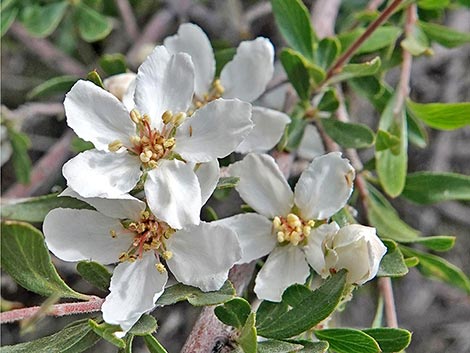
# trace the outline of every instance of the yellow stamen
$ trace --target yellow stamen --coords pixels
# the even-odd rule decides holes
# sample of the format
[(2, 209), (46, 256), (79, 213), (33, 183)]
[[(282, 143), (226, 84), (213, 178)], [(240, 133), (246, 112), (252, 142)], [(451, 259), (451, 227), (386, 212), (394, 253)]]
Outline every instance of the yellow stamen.
[(110, 234), (112, 238), (116, 238), (117, 235), (115, 230), (110, 230)]
[(117, 140), (114, 141), (108, 144), (108, 148), (110, 152), (117, 152), (123, 145), (121, 141)]
[(174, 146), (175, 142), (175, 138), (174, 137), (167, 139), (163, 144), (164, 148), (169, 148), (173, 146)]
[(142, 120), (142, 117), (140, 113), (135, 109), (133, 109), (132, 111), (131, 109), (130, 116), (131, 120), (136, 124), (140, 124)]
[(164, 251), (162, 255), (165, 260), (168, 260), (172, 258), (173, 257), (173, 253), (171, 251), (165, 250), (167, 251)]
[(155, 266), (158, 271), (158, 272), (162, 273), (166, 272), (166, 269), (164, 265), (160, 263), (156, 264)]
[(174, 117), (174, 121), (175, 126), (178, 126), (186, 119), (187, 115), (185, 112), (180, 112)]
[(172, 121), (173, 117), (173, 113), (170, 111), (168, 110), (164, 112), (162, 116), (162, 121), (163, 119), (164, 124), (167, 124)]

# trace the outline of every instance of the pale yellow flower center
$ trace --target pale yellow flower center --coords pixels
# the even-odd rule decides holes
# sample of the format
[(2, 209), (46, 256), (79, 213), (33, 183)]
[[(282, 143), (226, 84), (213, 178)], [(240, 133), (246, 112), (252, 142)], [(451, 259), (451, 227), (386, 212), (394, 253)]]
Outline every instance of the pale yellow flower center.
[(221, 83), (219, 79), (216, 79), (212, 84), (212, 89), (201, 97), (194, 96), (193, 101), (193, 109), (189, 110), (187, 114), (191, 116), (195, 111), (196, 110), (203, 107), (204, 106), (208, 103), (221, 97), (223, 94), (225, 90)]
[(293, 213), (289, 213), (286, 217), (280, 216), (276, 216), (273, 220), (273, 229), (279, 243), (290, 243), (295, 246), (306, 241), (309, 236), (311, 231), (315, 224), (315, 220), (304, 220), (300, 218), (300, 217)]

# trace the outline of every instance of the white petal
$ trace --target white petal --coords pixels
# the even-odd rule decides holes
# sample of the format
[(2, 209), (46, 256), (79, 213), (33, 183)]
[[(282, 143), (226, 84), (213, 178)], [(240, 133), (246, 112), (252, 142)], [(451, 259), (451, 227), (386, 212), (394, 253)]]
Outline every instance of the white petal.
[(341, 153), (337, 152), (333, 152), (328, 154), (315, 158), (305, 171), (301, 175), (295, 188), (295, 203), (299, 208), (304, 219), (325, 219), (333, 215), (345, 205), (351, 194), (353, 189), (353, 181), (355, 173), (348, 160), (341, 158)]
[(303, 284), (309, 275), (309, 267), (305, 259), (303, 252), (296, 246), (287, 245), (282, 247), (277, 247), (269, 256), (256, 278), (254, 290), (259, 299), (267, 300), (275, 302), (281, 301), (284, 290), (288, 287), (296, 283)]
[(176, 134), (176, 143), (174, 148), (174, 152), (179, 153), (186, 161), (201, 162), (207, 162), (216, 158), (222, 158), (233, 152), (248, 134), (252, 128), (251, 115), (251, 104), (235, 100), (217, 99), (198, 110), (179, 127)]
[(128, 88), (126, 92), (125, 92), (123, 96), (122, 101), (124, 105), (129, 112), (135, 108), (135, 104), (134, 99), (136, 84), (136, 80), (134, 77), (134, 80), (130, 83)]
[(298, 156), (304, 159), (311, 160), (316, 157), (324, 154), (325, 150), (323, 145), (322, 140), (316, 127), (312, 124), (308, 124), (305, 128), (300, 144), (297, 151)]
[(220, 169), (218, 159), (211, 160), (212, 161), (196, 165), (195, 172), (199, 182), (201, 190), (201, 205), (204, 205), (208, 200), (214, 191), (216, 187), (219, 180), (220, 174)]
[(164, 287), (168, 278), (167, 272), (161, 273), (155, 269), (155, 264), (158, 262), (152, 252), (146, 252), (141, 260), (139, 259), (132, 263), (128, 262), (121, 263), (115, 269), (111, 281), (110, 292), (102, 306), (103, 318), (107, 323), (119, 325), (126, 332), (136, 323), (142, 314), (148, 312), (154, 308), (156, 301), (164, 291)]
[(237, 52), (232, 61), (226, 64), (221, 73), (220, 79), (224, 90), (223, 98), (237, 98), (244, 101), (251, 102), (258, 98), (265, 90), (266, 86), (273, 76), (274, 70), (273, 62), (274, 58), (274, 49), (270, 41), (265, 38), (259, 37), (252, 41), (245, 41), (241, 43), (237, 49)]
[[(48, 213), (44, 221), (43, 228), (46, 243), (48, 247), (55, 255), (63, 260), (69, 261), (93, 260), (105, 264), (114, 263), (118, 261), (120, 254), (128, 249), (133, 240), (132, 236), (127, 233), (123, 233), (124, 229), (118, 219), (110, 218), (95, 211), (89, 210), (69, 209), (57, 208)], [(110, 233), (111, 230), (116, 231), (117, 235), (114, 239)]]
[(135, 93), (135, 103), (137, 108), (141, 114), (148, 114), (151, 119), (151, 123), (154, 128), (160, 130), (163, 125), (162, 119), (162, 114), (167, 110), (171, 111), (175, 114), (179, 112), (186, 112), (192, 101), (194, 90), (194, 68), (190, 56), (184, 53), (170, 54), (164, 46), (157, 46), (150, 55), (139, 68), (137, 73)]
[(255, 152), (264, 152), (269, 150), (277, 144), (283, 135), (286, 125), (291, 121), (288, 115), (282, 112), (275, 110), (259, 107), (253, 107), (252, 112), (252, 120), (254, 124), (253, 128), (249, 134), (237, 148), (236, 152), (242, 153)]
[(276, 237), (272, 232), (272, 222), (265, 217), (261, 215), (253, 213), (248, 213), (244, 214), (240, 214), (230, 217), (218, 220), (212, 223), (223, 225), (235, 231), (239, 239), (242, 251), (242, 258), (236, 263), (238, 264), (247, 263), (264, 256), (273, 250), (277, 243)]
[(209, 91), (215, 75), (215, 60), (212, 47), (208, 37), (200, 27), (194, 24), (188, 23), (180, 25), (180, 26), (176, 35), (168, 37), (164, 40), (164, 44), (168, 51), (172, 53), (184, 52), (190, 55), (194, 65), (195, 73), (195, 94), (200, 97)]
[(135, 134), (135, 126), (130, 119), (129, 114), (124, 105), (114, 96), (110, 93), (89, 81), (79, 80), (72, 88), (66, 96), (64, 104), (68, 125), (74, 130), (77, 135), (85, 140), (92, 142), (97, 149), (102, 150), (108, 150), (108, 144), (116, 140), (120, 140), (124, 144), (129, 143), (129, 137)]
[(146, 209), (146, 203), (128, 194), (124, 194), (111, 198), (84, 198), (68, 186), (59, 196), (69, 196), (83, 201), (94, 207), (99, 212), (109, 217), (119, 219), (131, 219), (136, 220), (140, 218), (140, 213)]
[(94, 150), (89, 150), (81, 153), (66, 163), (63, 167), (63, 174), (66, 179), (69, 186), (83, 197), (92, 197), (115, 198), (132, 190), (139, 180), (142, 173), (140, 169), (141, 161), (136, 157), (131, 155), (126, 152), (120, 153), (111, 153)]
[(106, 89), (122, 102), (125, 95), (129, 88), (135, 81), (136, 74), (132, 72), (123, 73), (111, 76), (103, 80), (103, 84)]
[(200, 220), (201, 196), (201, 189), (196, 175), (193, 170), (191, 165), (177, 160), (161, 160), (157, 168), (149, 172), (144, 187), (148, 205), (153, 213), (157, 218), (166, 222), (174, 229), (180, 229), (184, 226), (192, 224), (198, 224)]
[(201, 222), (198, 226), (193, 225), (178, 231), (167, 241), (167, 248), (173, 253), (173, 257), (167, 261), (169, 268), (179, 282), (197, 287), (204, 291), (212, 291), (220, 289), (220, 288), (228, 277), (228, 270), (241, 258), (241, 249), (235, 232), (223, 226), (205, 222)]
[(336, 247), (334, 251), (336, 253), (337, 259), (334, 268), (338, 270), (343, 269), (348, 269), (347, 278), (347, 282), (360, 284), (364, 283), (369, 274), (368, 254), (367, 243), (364, 238), (360, 238), (350, 244), (345, 246)]
[(339, 230), (339, 226), (334, 222), (328, 224), (324, 224), (318, 227), (313, 229), (308, 238), (308, 244), (301, 249), (305, 252), (304, 253), (307, 261), (312, 268), (320, 275), (325, 278), (329, 275), (329, 270), (326, 266), (325, 261), (323, 247), (323, 242), (327, 237), (335, 234)]
[(279, 168), (271, 156), (263, 154), (248, 154), (244, 159), (229, 166), (229, 174), (240, 178), (239, 182), (236, 188), (242, 199), (257, 212), (269, 218), (273, 218), (276, 216), (284, 216), (289, 213), (293, 205), (293, 193)]

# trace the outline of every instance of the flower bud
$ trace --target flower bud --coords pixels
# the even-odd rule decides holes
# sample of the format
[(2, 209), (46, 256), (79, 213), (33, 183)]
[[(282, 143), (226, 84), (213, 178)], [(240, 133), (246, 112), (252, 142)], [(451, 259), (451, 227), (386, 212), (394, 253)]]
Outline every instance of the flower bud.
[(113, 75), (103, 81), (103, 83), (106, 89), (107, 90), (121, 101), (122, 101), (124, 96), (128, 89), (131, 83), (135, 80), (136, 74), (134, 73), (123, 73), (121, 74)]

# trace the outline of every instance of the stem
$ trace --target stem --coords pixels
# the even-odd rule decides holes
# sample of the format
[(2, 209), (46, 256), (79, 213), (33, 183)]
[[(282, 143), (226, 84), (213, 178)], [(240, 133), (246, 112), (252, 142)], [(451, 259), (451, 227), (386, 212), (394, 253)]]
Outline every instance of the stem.
[(337, 16), (341, 2), (340, 0), (318, 0), (315, 1), (311, 11), (311, 16), (312, 22), (315, 26), (315, 30), (318, 38), (321, 39), (334, 35), (335, 20)]
[[(104, 301), (104, 299), (97, 297), (92, 297), (92, 299), (86, 302), (72, 303), (68, 303), (52, 305), (44, 314), (48, 316), (64, 316), (68, 315), (88, 313), (100, 311), (102, 305)], [(18, 309), (0, 313), (0, 324), (9, 323), (32, 317), (44, 308), (37, 306), (33, 307)]]
[(387, 326), (393, 328), (398, 328), (398, 323), (395, 304), (392, 285), (391, 278), (387, 277), (382, 277), (378, 279), (378, 284), (380, 292), (384, 300)]
[(130, 4), (128, 0), (117, 0), (116, 2), (120, 13), (123, 20), (124, 26), (129, 37), (133, 42), (137, 39), (139, 35), (138, 25)]

